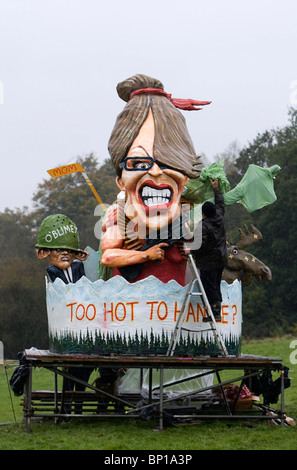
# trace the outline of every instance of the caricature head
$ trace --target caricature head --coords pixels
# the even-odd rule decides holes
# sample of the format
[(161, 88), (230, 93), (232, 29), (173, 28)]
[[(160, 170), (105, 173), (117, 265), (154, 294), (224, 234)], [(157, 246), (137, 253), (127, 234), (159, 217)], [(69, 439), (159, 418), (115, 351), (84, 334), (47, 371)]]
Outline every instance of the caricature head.
[(153, 88), (164, 90), (161, 81), (143, 75), (136, 75), (117, 85), (118, 95), (128, 103), (118, 117), (109, 141), (109, 151), (117, 173), (117, 184), (121, 190), (125, 191), (126, 197), (125, 213), (129, 219), (136, 218), (138, 224), (143, 224), (148, 228), (156, 229), (170, 223), (179, 216), (181, 208), (180, 200), (183, 189), (190, 178), (197, 178), (200, 172), (198, 168), (199, 158), (196, 154), (182, 114), (165, 96), (148, 93), (136, 95), (130, 98), (132, 92), (140, 89)]
[(79, 239), (76, 225), (66, 216), (62, 214), (56, 214), (45, 218), (41, 224), (38, 235), (37, 245), (35, 245), (37, 257), (40, 259), (44, 259), (49, 257), (50, 263), (62, 269), (67, 269), (72, 263), (76, 259), (83, 261), (88, 257), (88, 253), (79, 249)]

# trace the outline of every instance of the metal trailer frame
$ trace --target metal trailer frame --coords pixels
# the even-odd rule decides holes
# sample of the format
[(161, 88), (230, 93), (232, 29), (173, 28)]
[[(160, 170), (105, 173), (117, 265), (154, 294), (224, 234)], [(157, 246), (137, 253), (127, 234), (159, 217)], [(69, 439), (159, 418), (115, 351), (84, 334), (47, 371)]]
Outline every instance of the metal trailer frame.
[[(239, 412), (235, 407), (243, 384), (256, 375), (271, 371), (276, 371), (280, 373), (281, 381), (281, 409), (278, 417), (283, 427), (285, 423), (284, 402), (284, 376), (282, 359), (251, 355), (220, 357), (201, 356), (196, 357), (156, 356), (146, 356), (142, 357), (132, 356), (61, 355), (45, 350), (24, 350), (24, 356), (29, 367), (29, 374), (24, 387), (23, 416), (28, 432), (31, 432), (32, 419), (53, 418), (55, 423), (65, 419), (80, 418), (141, 418), (146, 411), (153, 410), (159, 424), (159, 430), (164, 430), (164, 422), (168, 416), (173, 418), (193, 421), (207, 419), (274, 419), (264, 414), (261, 408)], [(77, 367), (138, 368), (141, 376), (144, 369), (150, 371), (149, 392), (148, 400), (144, 402), (140, 394), (125, 394), (111, 393), (95, 386), (71, 375), (67, 372), (67, 367)], [(217, 383), (194, 391), (183, 393), (176, 397), (167, 397), (166, 392), (167, 384), (164, 383), (163, 373), (165, 369), (196, 369), (202, 372), (183, 380), (178, 383), (209, 374), (215, 374), (217, 378)], [(205, 400), (204, 394), (219, 387), (223, 398), (223, 406), (219, 407), (219, 412), (202, 412), (194, 405), (188, 407), (185, 403)], [(34, 391), (32, 387), (33, 377), (33, 369), (39, 367), (44, 368), (54, 373), (54, 391)], [(58, 375), (81, 384), (92, 391), (84, 392), (58, 390)], [(240, 382), (239, 390), (237, 396), (232, 404), (227, 401), (224, 386), (236, 382)], [(65, 410), (65, 405), (69, 400), (73, 403), (80, 402), (84, 408), (85, 413), (77, 414)], [(114, 403), (109, 412), (97, 410), (98, 397), (106, 397), (106, 402)], [(221, 372), (226, 370), (233, 371), (243, 370), (243, 374), (236, 375), (229, 380), (221, 381)], [(159, 385), (153, 389), (151, 379), (153, 370), (159, 371)], [(183, 404), (170, 407), (170, 403), (178, 402)]]

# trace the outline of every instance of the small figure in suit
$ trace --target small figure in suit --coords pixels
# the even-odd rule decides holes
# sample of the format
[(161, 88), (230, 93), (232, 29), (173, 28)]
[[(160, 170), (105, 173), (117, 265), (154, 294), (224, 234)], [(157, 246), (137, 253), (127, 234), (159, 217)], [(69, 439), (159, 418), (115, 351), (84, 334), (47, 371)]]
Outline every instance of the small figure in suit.
[[(45, 218), (41, 224), (38, 235), (37, 245), (35, 245), (37, 257), (41, 260), (49, 257), (51, 265), (47, 267), (47, 272), (51, 281), (54, 282), (56, 278), (60, 278), (65, 284), (77, 282), (81, 277), (85, 275), (83, 261), (87, 259), (88, 253), (79, 248), (79, 240), (77, 227), (68, 217), (62, 214), (57, 214)], [(68, 372), (73, 376), (87, 382), (93, 370), (93, 367), (85, 367), (79, 368), (73, 367), (69, 367)], [(70, 379), (65, 379), (65, 390), (71, 390), (84, 391), (86, 385), (77, 383)], [(75, 408), (76, 413), (82, 413), (82, 407), (80, 403), (76, 403)], [(71, 408), (66, 406), (65, 412), (71, 413)]]
[(47, 269), (49, 277), (52, 282), (58, 277), (65, 283), (75, 283), (85, 274), (83, 262), (87, 259), (88, 253), (79, 248), (79, 240), (77, 227), (68, 217), (62, 214), (56, 214), (45, 218), (41, 224), (38, 235), (37, 245), (35, 245), (37, 257), (43, 259), (49, 257), (51, 265)]

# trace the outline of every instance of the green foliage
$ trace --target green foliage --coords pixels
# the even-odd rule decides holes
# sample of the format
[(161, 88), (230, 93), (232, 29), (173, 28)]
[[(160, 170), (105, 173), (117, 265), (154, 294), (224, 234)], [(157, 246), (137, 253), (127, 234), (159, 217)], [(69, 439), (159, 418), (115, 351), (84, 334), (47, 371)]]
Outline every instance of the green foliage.
[(290, 124), (284, 128), (270, 131), (258, 136), (248, 147), (242, 150), (236, 164), (240, 172), (244, 172), (250, 162), (265, 167), (277, 164), (282, 168), (275, 180), (275, 190), (278, 200), (273, 204), (251, 214), (243, 216), (241, 224), (245, 222), (252, 223), (262, 232), (263, 242), (251, 247), (252, 253), (270, 267), (273, 278), (271, 282), (261, 282), (253, 281), (252, 285), (243, 290), (243, 305), (244, 333), (251, 337), (260, 337), (292, 332), (296, 326), (297, 299), (295, 293), (295, 288), (297, 280), (297, 245), (296, 240), (297, 218), (297, 126), (296, 119), (297, 111), (290, 109)]
[(2, 256), (2, 268), (0, 272), (0, 338), (4, 345), (5, 357), (15, 358), (18, 351), (34, 346), (39, 347), (47, 347), (48, 342), (47, 333), (47, 317), (45, 307), (45, 291), (44, 274), (41, 265), (36, 262), (34, 250), (35, 237), (30, 227), (29, 216), (24, 213), (7, 211), (0, 215), (0, 240)]

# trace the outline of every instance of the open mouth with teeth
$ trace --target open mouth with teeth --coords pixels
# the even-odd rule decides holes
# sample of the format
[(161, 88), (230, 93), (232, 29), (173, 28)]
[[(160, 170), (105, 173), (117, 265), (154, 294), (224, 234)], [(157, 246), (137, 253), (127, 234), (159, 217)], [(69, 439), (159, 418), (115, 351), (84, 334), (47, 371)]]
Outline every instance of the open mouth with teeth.
[(141, 188), (139, 192), (141, 201), (146, 208), (158, 206), (163, 206), (167, 208), (172, 202), (172, 195), (173, 191), (170, 187), (163, 185), (159, 186), (144, 184)]

